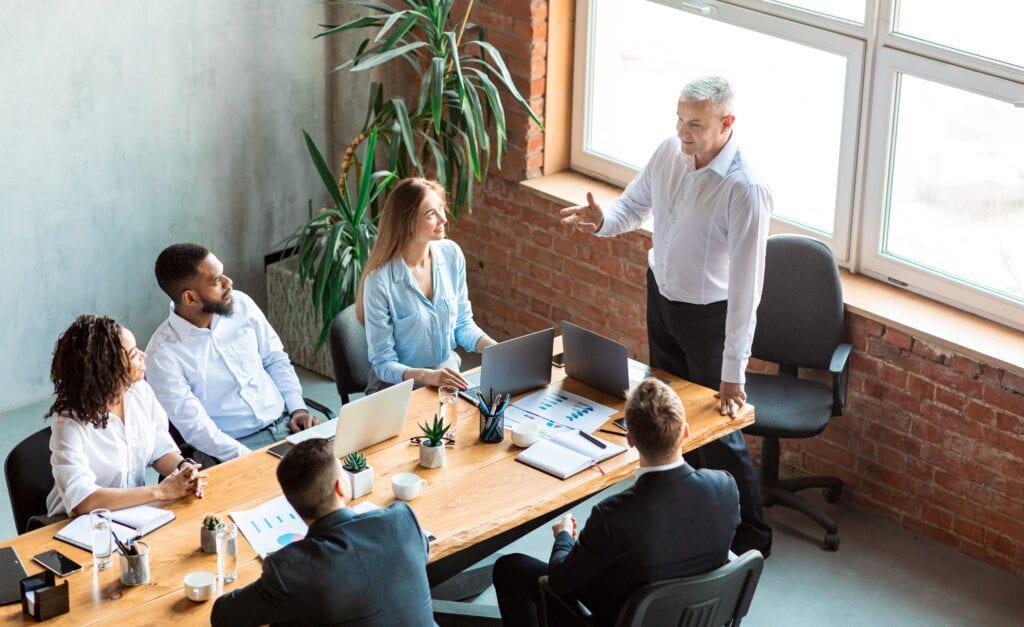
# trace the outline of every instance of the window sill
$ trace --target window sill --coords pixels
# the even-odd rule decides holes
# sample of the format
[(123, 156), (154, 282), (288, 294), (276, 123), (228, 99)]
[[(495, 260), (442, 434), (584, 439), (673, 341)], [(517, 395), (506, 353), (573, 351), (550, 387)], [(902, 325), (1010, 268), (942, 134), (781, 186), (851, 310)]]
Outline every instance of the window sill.
[[(849, 311), (944, 347), (995, 367), (1024, 376), (1024, 333), (949, 306), (886, 284), (871, 278), (841, 270), (844, 298)], [(615, 200), (621, 192), (620, 188), (568, 170), (558, 173), (521, 181), (521, 186), (554, 203), (569, 206), (585, 202), (587, 191), (593, 193), (596, 202), (603, 206)], [(640, 230), (650, 236), (649, 231)]]

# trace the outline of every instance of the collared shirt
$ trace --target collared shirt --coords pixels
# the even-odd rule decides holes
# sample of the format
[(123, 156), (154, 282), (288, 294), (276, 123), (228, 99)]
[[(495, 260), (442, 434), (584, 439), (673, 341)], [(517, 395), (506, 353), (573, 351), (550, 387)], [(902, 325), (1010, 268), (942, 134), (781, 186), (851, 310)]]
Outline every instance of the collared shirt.
[(185, 441), (207, 454), (224, 461), (248, 453), (249, 449), (235, 439), (252, 434), (280, 417), (285, 409), (289, 412), (305, 408), (300, 384), (279, 337), (251, 298), (238, 290), (233, 290), (234, 311), (230, 316), (214, 315), (209, 329), (197, 327), (177, 314), (172, 302), (168, 319), (158, 327), (147, 347), (147, 380)]
[(684, 464), (684, 460), (681, 457), (678, 461), (667, 464), (655, 466), (638, 466), (635, 471), (635, 476), (638, 478), (647, 473), (665, 471), (680, 467)]
[(598, 234), (606, 238), (634, 230), (653, 212), (653, 247), (649, 253), (649, 263), (662, 296), (670, 300), (700, 305), (728, 301), (721, 379), (728, 382), (743, 383), (753, 337), (763, 281), (766, 243), (773, 205), (770, 189), (752, 171), (742, 155), (733, 136), (707, 166), (696, 170), (694, 158), (681, 152), (678, 138), (673, 136), (662, 143), (644, 168), (605, 213), (604, 223)]
[(124, 395), (124, 420), (109, 412), (106, 428), (96, 428), (90, 423), (83, 423), (65, 414), (54, 416), (50, 441), (51, 463), (55, 484), (47, 498), (47, 516), (53, 516), (70, 512), (98, 488), (130, 488), (144, 486), (146, 482), (146, 469), (166, 454), (180, 452), (168, 433), (168, 418), (150, 387), (144, 380), (131, 385)]
[(466, 262), (460, 247), (450, 239), (429, 243), (432, 261), (433, 299), (429, 300), (424, 296), (404, 259), (399, 256), (366, 277), (363, 294), (364, 317), (370, 363), (379, 380), (389, 383), (400, 383), (407, 368), (436, 368), (450, 359), (457, 344), (472, 352), (484, 333), (474, 322), (466, 284)]

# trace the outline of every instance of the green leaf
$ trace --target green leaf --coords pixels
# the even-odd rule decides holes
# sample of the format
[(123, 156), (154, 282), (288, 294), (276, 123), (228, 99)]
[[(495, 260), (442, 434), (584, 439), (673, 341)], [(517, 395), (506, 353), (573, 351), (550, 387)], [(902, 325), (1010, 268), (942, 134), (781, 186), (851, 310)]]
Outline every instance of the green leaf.
[(413, 42), (375, 55), (363, 57), (356, 61), (352, 68), (353, 71), (363, 71), (380, 65), (394, 58), (403, 56), (412, 51), (429, 45), (425, 42)]
[(444, 83), (445, 59), (441, 57), (434, 57), (431, 66), (431, 95), (430, 99), (434, 130), (435, 134), (439, 134), (441, 129)]
[(338, 206), (342, 205), (341, 193), (338, 187), (336, 179), (313, 140), (304, 129), (303, 132), (308, 150), (316, 168), (329, 194)]
[(423, 177), (423, 169), (415, 152), (415, 145), (413, 141), (413, 129), (406, 109), (404, 100), (400, 98), (396, 98), (392, 100), (401, 135), (401, 137), (406, 149), (406, 154), (411, 162), (420, 174)]

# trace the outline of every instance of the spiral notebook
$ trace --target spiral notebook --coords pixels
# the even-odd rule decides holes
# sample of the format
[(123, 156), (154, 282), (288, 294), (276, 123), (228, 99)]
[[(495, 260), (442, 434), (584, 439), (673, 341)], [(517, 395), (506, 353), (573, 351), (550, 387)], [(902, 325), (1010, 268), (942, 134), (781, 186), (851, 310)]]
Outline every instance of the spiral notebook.
[[(136, 536), (143, 536), (175, 519), (175, 514), (170, 511), (147, 505), (138, 506), (111, 511), (111, 530), (123, 543)], [(88, 514), (83, 514), (71, 520), (68, 524), (55, 534), (55, 538), (88, 551), (92, 551), (91, 528)]]

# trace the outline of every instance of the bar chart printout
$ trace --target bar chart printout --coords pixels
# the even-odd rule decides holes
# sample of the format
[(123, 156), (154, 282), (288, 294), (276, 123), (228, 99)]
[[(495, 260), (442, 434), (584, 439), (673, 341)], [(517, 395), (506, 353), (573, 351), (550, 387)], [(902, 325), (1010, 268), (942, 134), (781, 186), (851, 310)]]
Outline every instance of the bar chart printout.
[(252, 509), (229, 513), (236, 525), (257, 554), (262, 558), (286, 545), (304, 538), (309, 529), (283, 495), (282, 495)]

